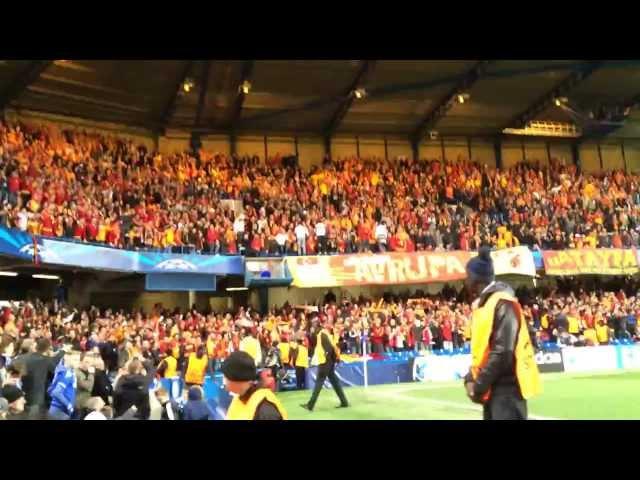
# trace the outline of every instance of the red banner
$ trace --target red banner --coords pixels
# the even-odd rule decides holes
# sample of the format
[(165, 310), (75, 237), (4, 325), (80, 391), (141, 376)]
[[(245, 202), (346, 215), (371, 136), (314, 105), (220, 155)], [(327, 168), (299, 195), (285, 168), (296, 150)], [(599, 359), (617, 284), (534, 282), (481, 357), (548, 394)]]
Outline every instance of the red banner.
[(293, 285), (299, 287), (323, 287), (386, 284), (416, 284), (460, 280), (466, 278), (465, 267), (466, 263), (471, 257), (470, 252), (457, 251), (437, 253), (423, 252), (410, 254), (402, 253), (299, 257), (288, 257), (286, 262), (293, 279)]
[(574, 249), (576, 250), (543, 251), (543, 257), (546, 274), (559, 276), (576, 275), (631, 275), (639, 272), (638, 261), (635, 249)]

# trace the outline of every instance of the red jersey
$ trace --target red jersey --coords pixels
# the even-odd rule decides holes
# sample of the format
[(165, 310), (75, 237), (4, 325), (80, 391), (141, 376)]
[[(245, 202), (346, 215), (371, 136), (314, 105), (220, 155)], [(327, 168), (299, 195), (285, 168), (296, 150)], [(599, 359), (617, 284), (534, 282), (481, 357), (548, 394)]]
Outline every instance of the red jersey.
[(86, 227), (85, 231), (85, 235), (88, 240), (93, 241), (95, 240), (97, 235), (98, 231), (97, 227), (92, 223), (89, 223)]
[(85, 232), (85, 228), (78, 223), (76, 223), (74, 227), (74, 238), (84, 240), (86, 236)]
[(8, 180), (8, 188), (9, 192), (13, 193), (17, 193), (20, 189), (20, 181), (19, 177), (17, 177), (11, 176)]
[(452, 341), (453, 336), (452, 331), (452, 325), (450, 321), (449, 320), (445, 320), (442, 325), (442, 334), (444, 341)]

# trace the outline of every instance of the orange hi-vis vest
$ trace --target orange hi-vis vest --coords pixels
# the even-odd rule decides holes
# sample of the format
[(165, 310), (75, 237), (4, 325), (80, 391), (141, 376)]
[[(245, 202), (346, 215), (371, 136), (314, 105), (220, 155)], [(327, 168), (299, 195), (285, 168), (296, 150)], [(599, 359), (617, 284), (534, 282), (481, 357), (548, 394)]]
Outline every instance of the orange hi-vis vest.
[(189, 357), (187, 370), (185, 376), (185, 383), (203, 385), (208, 361), (208, 357), (204, 354), (201, 358), (197, 358), (196, 354), (192, 353)]
[(288, 416), (286, 411), (274, 393), (269, 388), (259, 388), (254, 392), (246, 403), (241, 400), (238, 396), (234, 397), (228, 409), (225, 419), (228, 420), (253, 420), (255, 417), (257, 409), (264, 399), (275, 405), (283, 420), (287, 420)]
[[(472, 316), (471, 351), (472, 358), (471, 371), (474, 380), (478, 378), (480, 372), (486, 366), (491, 348), (490, 341), (493, 325), (495, 310), (498, 302), (502, 300), (511, 302), (515, 308), (519, 323), (515, 349), (515, 358), (516, 362), (515, 371), (521, 394), (524, 399), (529, 399), (541, 393), (542, 389), (539, 371), (535, 359), (535, 353), (530, 338), (526, 322), (523, 316), (520, 305), (517, 299), (505, 292), (494, 292), (487, 300), (483, 306), (475, 309)], [(485, 402), (490, 398), (491, 390), (481, 399)]]

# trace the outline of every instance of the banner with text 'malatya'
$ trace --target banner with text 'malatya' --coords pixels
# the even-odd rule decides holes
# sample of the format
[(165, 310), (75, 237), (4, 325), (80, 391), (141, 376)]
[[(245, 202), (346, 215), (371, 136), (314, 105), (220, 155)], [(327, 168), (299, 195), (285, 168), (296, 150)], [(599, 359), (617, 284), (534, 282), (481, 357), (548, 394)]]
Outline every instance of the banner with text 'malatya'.
[(635, 249), (580, 249), (549, 251), (543, 251), (543, 257), (546, 275), (564, 276), (579, 275), (632, 275), (638, 273), (638, 259)]

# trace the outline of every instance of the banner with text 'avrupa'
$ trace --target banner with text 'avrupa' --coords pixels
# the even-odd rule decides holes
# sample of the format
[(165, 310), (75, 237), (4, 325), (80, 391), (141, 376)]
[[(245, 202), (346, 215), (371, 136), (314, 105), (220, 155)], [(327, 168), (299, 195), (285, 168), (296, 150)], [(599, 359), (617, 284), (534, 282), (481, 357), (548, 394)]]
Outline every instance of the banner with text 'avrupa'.
[[(293, 279), (292, 286), (304, 288), (312, 288), (342, 286), (403, 284), (421, 284), (462, 280), (466, 277), (465, 266), (469, 259), (476, 255), (476, 252), (458, 251), (443, 251), (441, 252), (413, 252), (409, 253), (397, 252), (374, 254), (363, 254), (324, 256), (286, 257), (287, 266)], [(517, 247), (492, 252), (492, 256), (496, 275), (520, 275), (535, 276), (535, 267), (533, 257), (527, 247)]]

